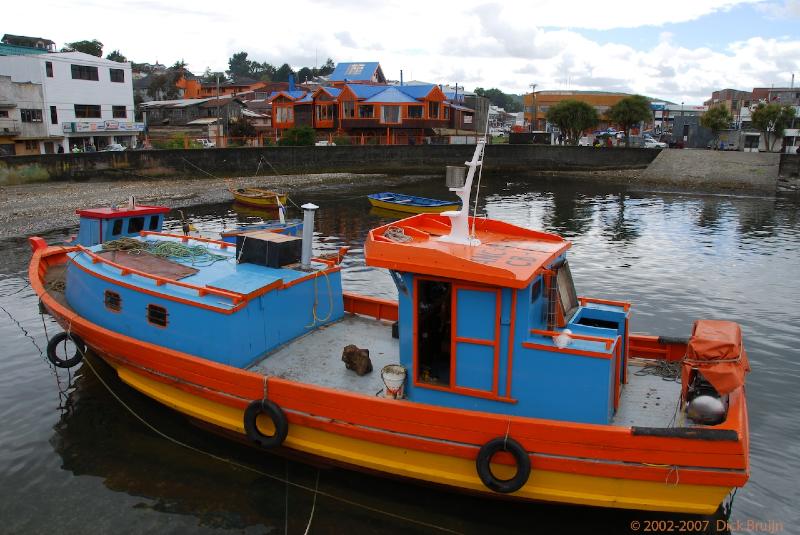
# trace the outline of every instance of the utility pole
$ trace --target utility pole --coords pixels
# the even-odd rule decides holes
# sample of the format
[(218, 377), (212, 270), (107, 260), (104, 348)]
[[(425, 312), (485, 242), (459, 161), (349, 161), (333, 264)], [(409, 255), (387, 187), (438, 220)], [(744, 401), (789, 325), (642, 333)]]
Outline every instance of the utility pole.
[(530, 84), (531, 90), (532, 100), (532, 104), (533, 112), (531, 124), (531, 131), (536, 131), (537, 123), (537, 113), (536, 98), (535, 89), (538, 85), (534, 83)]
[(216, 147), (220, 149), (220, 128), (221, 124), (220, 109), (220, 86), (219, 73), (216, 76), (216, 110), (217, 114), (216, 129)]

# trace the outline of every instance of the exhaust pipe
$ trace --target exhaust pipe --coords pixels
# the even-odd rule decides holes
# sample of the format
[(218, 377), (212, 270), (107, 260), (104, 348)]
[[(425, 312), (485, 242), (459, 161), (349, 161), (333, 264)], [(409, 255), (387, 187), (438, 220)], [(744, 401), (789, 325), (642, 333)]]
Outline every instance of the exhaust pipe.
[(314, 222), (315, 212), (319, 207), (311, 203), (308, 203), (301, 206), (304, 212), (302, 242), (301, 265), (301, 269), (307, 270), (310, 269), (310, 264), (313, 246)]

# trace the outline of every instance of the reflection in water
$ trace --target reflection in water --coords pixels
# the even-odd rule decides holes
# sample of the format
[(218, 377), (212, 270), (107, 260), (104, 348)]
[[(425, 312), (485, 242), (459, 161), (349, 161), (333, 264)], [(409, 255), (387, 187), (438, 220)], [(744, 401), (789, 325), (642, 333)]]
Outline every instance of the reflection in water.
[[(751, 482), (736, 497), (733, 520), (777, 520), (793, 526), (798, 495), (800, 421), (794, 412), (799, 405), (800, 360), (795, 349), (800, 329), (796, 284), (800, 254), (799, 206), (794, 200), (644, 193), (554, 178), (532, 184), (494, 178), (484, 182), (477, 213), (527, 227), (566, 234), (572, 242), (571, 267), (580, 294), (633, 301), (632, 330), (685, 337), (694, 319), (707, 316), (742, 322), (753, 371), (748, 380), (751, 439)], [(30, 340), (42, 346), (47, 342), (33, 293), (24, 281), (30, 252), (24, 238), (1, 241), (0, 303), (15, 319), (0, 318), (4, 352), (0, 367), (0, 480), (9, 491), (0, 502), (0, 517), (6, 532), (106, 532), (243, 533), (283, 532), (288, 517), (290, 534), (304, 532), (311, 508), (312, 493), (290, 487), (287, 512), (286, 486), (265, 476), (219, 462), (168, 441), (146, 428), (112, 397), (85, 366), (79, 368), (63, 414), (50, 369)], [(663, 519), (669, 515), (549, 505), (525, 505), (472, 497), (331, 468), (321, 470), (320, 490), (369, 506), (466, 533), (518, 533), (543, 532), (626, 533), (632, 520)], [(355, 186), (345, 191), (328, 186), (298, 194), (295, 203), (318, 203), (315, 249), (329, 252), (345, 245), (352, 247), (342, 266), (345, 289), (394, 299), (397, 293), (387, 273), (363, 265), (363, 241), (369, 229), (401, 216), (372, 212), (365, 194), (386, 189), (433, 198), (444, 196), (443, 178), (398, 185)], [(313, 488), (317, 467), (267, 454), (194, 427), (183, 417), (134, 392), (99, 363), (114, 391), (146, 420), (184, 443), (282, 478), (287, 470), (291, 480)], [(372, 511), (320, 497), (312, 526), (312, 532), (425, 533), (436, 532)], [(226, 227), (275, 218), (271, 215), (241, 213), (225, 203), (184, 209), (204, 236), (214, 236)], [(51, 243), (63, 240), (72, 229), (48, 234)], [(180, 232), (179, 221), (169, 220), (166, 229)], [(58, 327), (46, 320), (51, 336)], [(300, 217), (294, 208), (287, 216)]]

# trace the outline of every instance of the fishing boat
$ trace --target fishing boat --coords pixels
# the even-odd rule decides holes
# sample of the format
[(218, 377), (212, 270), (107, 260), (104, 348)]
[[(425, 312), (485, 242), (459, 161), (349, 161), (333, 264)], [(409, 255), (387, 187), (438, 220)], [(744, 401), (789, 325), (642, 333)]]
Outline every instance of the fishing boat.
[[(89, 349), (110, 364), (123, 382), (170, 408), (270, 452), (300, 454), (349, 468), (488, 496), (641, 510), (712, 514), (749, 478), (748, 423), (744, 383), (749, 366), (738, 323), (698, 319), (688, 340), (631, 333), (632, 306), (629, 302), (577, 296), (567, 257), (571, 243), (557, 235), (468, 215), (469, 195), (476, 168), (480, 167), (483, 143), (479, 141), (463, 181), (447, 179), (450, 189), (462, 199), (461, 209), (443, 214), (419, 214), (372, 229), (365, 240), (366, 265), (388, 269), (398, 293), (396, 301), (342, 292), (341, 264), (345, 248), (325, 257), (312, 254), (314, 204), (304, 205), (303, 239), (266, 232), (237, 238), (237, 243), (171, 235), (158, 230), (164, 214), (156, 207), (131, 207), (125, 211), (82, 210), (79, 242), (72, 247), (50, 246), (40, 237), (31, 237), (30, 281), (43, 306), (65, 330), (48, 341), (47, 356), (59, 367), (75, 366)], [(181, 246), (195, 251), (191, 259), (180, 252)]]
[(438, 213), (450, 210), (458, 210), (461, 205), (457, 202), (447, 201), (397, 193), (389, 192), (383, 192), (368, 195), (368, 200), (373, 207), (401, 212), (412, 213)]
[(287, 195), (263, 188), (229, 188), (229, 190), (236, 202), (254, 207), (267, 208), (273, 208), (285, 205), (287, 201)]

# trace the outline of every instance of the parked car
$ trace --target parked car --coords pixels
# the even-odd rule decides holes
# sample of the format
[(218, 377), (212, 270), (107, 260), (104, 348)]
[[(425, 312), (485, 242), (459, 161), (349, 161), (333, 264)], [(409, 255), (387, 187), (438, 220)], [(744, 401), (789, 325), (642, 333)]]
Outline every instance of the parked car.
[(651, 137), (646, 137), (644, 140), (644, 148), (661, 148), (659, 149), (667, 148), (667, 143), (657, 141)]
[(198, 139), (195, 139), (195, 142), (199, 143), (202, 147), (203, 148), (207, 149), (208, 148), (214, 148), (216, 147), (215, 143), (206, 138), (202, 138)]
[(589, 136), (584, 136), (580, 138), (578, 142), (578, 146), (592, 146), (593, 140), (593, 138)]
[(125, 146), (117, 143), (113, 143), (104, 147), (101, 151), (105, 152), (114, 151), (122, 151), (127, 150)]
[(320, 140), (315, 143), (315, 146), (336, 146), (335, 142), (324, 140)]

